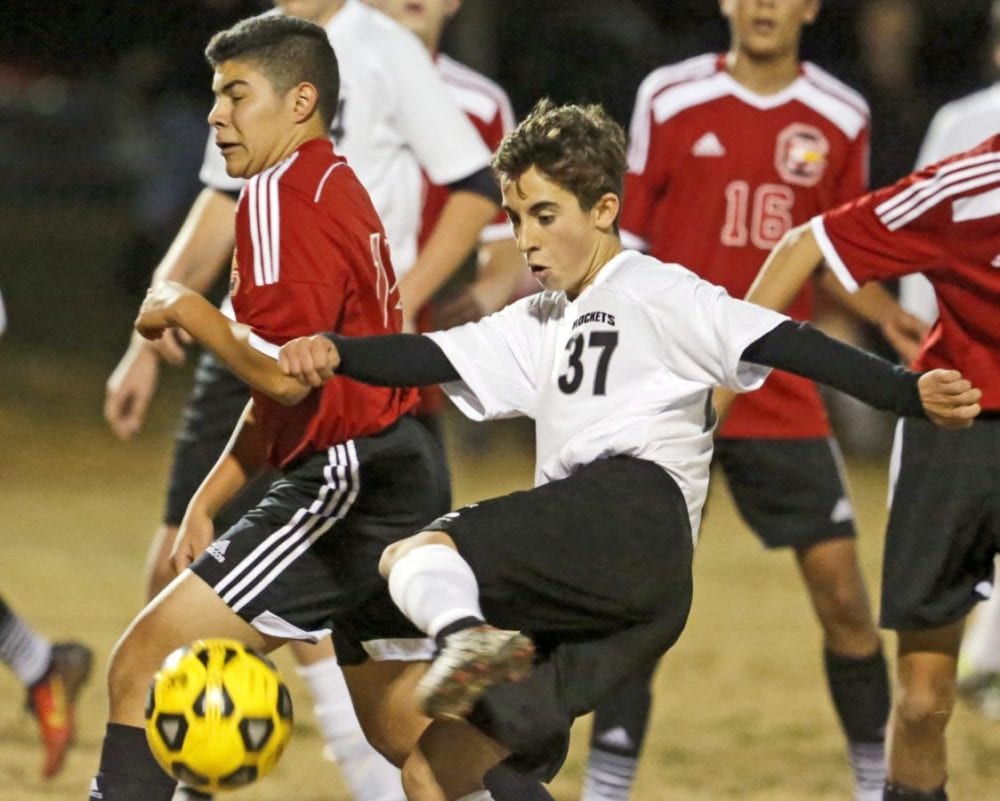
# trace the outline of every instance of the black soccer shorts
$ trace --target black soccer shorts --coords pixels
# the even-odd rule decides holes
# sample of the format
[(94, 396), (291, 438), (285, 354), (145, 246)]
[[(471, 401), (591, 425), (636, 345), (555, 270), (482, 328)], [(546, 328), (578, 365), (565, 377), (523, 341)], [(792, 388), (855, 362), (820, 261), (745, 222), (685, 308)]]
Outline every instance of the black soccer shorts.
[[(549, 779), (563, 762), (573, 719), (594, 709), (623, 680), (645, 666), (651, 666), (674, 643), (685, 625), (691, 601), (693, 544), (686, 504), (679, 488), (666, 472), (651, 462), (615, 456), (586, 465), (567, 478), (465, 507), (426, 526), (425, 530), (443, 530), (450, 535), (478, 578), (482, 611), (491, 625), (525, 631), (533, 637), (540, 657), (528, 681), (488, 689), (468, 719), (512, 752), (511, 765)], [(336, 624), (334, 641), (339, 660), (354, 665), (368, 657), (360, 642), (378, 641), (381, 650), (390, 639), (422, 636), (397, 612), (385, 589), (377, 600), (368, 602)], [(383, 658), (401, 658), (402, 650), (383, 652)]]
[(1000, 549), (1000, 414), (994, 413), (976, 421), (971, 428), (957, 431), (942, 430), (927, 420), (905, 419), (898, 424), (893, 452), (893, 492), (884, 553), (880, 620), (882, 627), (898, 630), (919, 630), (947, 625), (963, 618), (978, 601), (989, 596), (993, 579), (994, 556)]
[(804, 547), (830, 539), (855, 536), (854, 516), (846, 485), (839, 448), (833, 438), (783, 439), (746, 439), (724, 438), (716, 441), (714, 462), (722, 468), (735, 503), (741, 515), (767, 548)]
[(308, 457), (278, 476), (262, 500), (196, 560), (191, 569), (211, 586), (229, 607), (262, 633), (280, 637), (316, 640), (329, 632), (333, 618), (365, 602), (384, 588), (385, 582), (378, 573), (378, 562), (384, 547), (411, 534), (450, 508), (450, 487), (441, 451), (424, 428), (411, 417), (404, 417), (378, 435), (352, 440)]

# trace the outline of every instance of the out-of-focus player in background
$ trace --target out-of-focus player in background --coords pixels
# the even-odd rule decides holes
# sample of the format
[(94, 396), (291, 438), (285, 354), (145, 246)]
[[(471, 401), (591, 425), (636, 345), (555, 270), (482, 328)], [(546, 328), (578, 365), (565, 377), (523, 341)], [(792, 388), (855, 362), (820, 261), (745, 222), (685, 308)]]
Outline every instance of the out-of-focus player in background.
[[(629, 165), (622, 218), (623, 241), (666, 262), (679, 262), (738, 297), (744, 296), (766, 255), (788, 229), (866, 189), (870, 116), (864, 98), (813, 64), (799, 61), (800, 34), (820, 14), (820, 0), (722, 0), (720, 7), (730, 26), (730, 50), (724, 54), (708, 54), (653, 71), (639, 88), (630, 131)], [(854, 518), (837, 447), (817, 387), (805, 378), (777, 371), (762, 390), (738, 398), (719, 430), (715, 453), (740, 513), (768, 548), (792, 548), (823, 633), (824, 664), (834, 705), (847, 738), (857, 801), (875, 801), (881, 797), (884, 774), (884, 730), (889, 710), (889, 680), (857, 556)], [(650, 697), (648, 676), (638, 676), (596, 711), (584, 801), (618, 801), (629, 796), (648, 716)], [(898, 344), (908, 343), (894, 327), (923, 329), (884, 292), (874, 287), (871, 306), (855, 305), (855, 311), (886, 328)], [(807, 284), (788, 311), (794, 319), (812, 318), (814, 287)]]
[[(28, 707), (37, 722), (45, 751), (41, 774), (47, 778), (53, 777), (62, 769), (67, 751), (75, 739), (75, 699), (90, 673), (93, 653), (87, 646), (77, 642), (52, 643), (33, 629), (0, 596), (0, 660), (12, 670), (26, 689)], [(6, 329), (7, 317), (2, 295), (0, 295), (0, 338)]]
[[(339, 59), (341, 74), (340, 104), (331, 130), (338, 152), (345, 155), (372, 198), (386, 229), (406, 314), (412, 318), (476, 245), (482, 227), (493, 220), (499, 208), (496, 189), (488, 168), (489, 151), (453, 100), (422, 45), (409, 31), (359, 0), (278, 0), (279, 11), (317, 23), (325, 28)], [(245, 386), (207, 353), (199, 361), (193, 391), (177, 438), (163, 521), (155, 533), (148, 563), (148, 594), (151, 598), (174, 577), (168, 557), (189, 500), (224, 448), (249, 396)], [(153, 274), (152, 286), (174, 280), (204, 293), (232, 256), (234, 207), (241, 182), (228, 176), (217, 148), (210, 137), (200, 175), (204, 187), (174, 241)], [(330, 750), (357, 799), (401, 798), (396, 771), (385, 765), (385, 776), (377, 778), (379, 758), (367, 745), (359, 729), (329, 641), (313, 646), (298, 645), (294, 650), (316, 701), (315, 715)], [(115, 434), (126, 439), (140, 428), (156, 385), (160, 356), (173, 363), (184, 358), (180, 341), (171, 330), (155, 345), (135, 335), (107, 384), (105, 415)], [(437, 223), (417, 256), (424, 174), (451, 190)], [(267, 474), (244, 490), (216, 521), (222, 532), (259, 498), (274, 475)]]
[[(958, 691), (960, 696), (981, 712), (995, 719), (1000, 719), (1000, 593), (993, 590), (987, 600), (980, 604), (964, 637), (958, 667)], [(931, 123), (918, 158), (917, 167), (922, 167), (974, 146), (989, 136), (1000, 132), (1000, 81), (993, 85), (947, 104), (938, 111)], [(900, 302), (910, 311), (930, 323), (937, 317), (937, 303), (931, 283), (922, 275), (904, 276), (900, 281)], [(992, 7), (992, 65), (995, 75), (1000, 75), (1000, 0), (994, 0)]]
[(891, 721), (889, 765), (884, 801), (946, 801), (946, 729), (954, 704), (958, 658), (965, 616), (992, 588), (995, 555), (1000, 551), (1000, 333), (997, 323), (1000, 300), (1000, 152), (1000, 135), (994, 135), (977, 147), (920, 169), (893, 185), (868, 194), (813, 219), (810, 224), (792, 231), (771, 255), (747, 298), (768, 308), (782, 309), (823, 261), (850, 292), (869, 281), (923, 272), (933, 285), (940, 310), (913, 366), (925, 371), (948, 363), (982, 390), (980, 417), (966, 431), (940, 432), (925, 419), (899, 421), (890, 469), (891, 505), (884, 552), (880, 625), (897, 631), (897, 688)]

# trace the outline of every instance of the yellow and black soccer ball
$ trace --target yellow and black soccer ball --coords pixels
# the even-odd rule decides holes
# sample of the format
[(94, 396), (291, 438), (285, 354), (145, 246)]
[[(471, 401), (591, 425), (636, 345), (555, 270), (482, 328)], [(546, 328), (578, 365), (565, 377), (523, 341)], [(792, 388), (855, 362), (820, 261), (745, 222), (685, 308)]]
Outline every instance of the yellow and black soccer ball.
[(208, 793), (244, 786), (267, 774), (276, 764), (291, 734), (293, 715), (290, 695), (277, 669), (268, 658), (241, 642), (227, 639), (204, 639), (170, 653), (151, 684), (145, 712), (147, 738), (153, 754), (164, 770), (183, 783)]

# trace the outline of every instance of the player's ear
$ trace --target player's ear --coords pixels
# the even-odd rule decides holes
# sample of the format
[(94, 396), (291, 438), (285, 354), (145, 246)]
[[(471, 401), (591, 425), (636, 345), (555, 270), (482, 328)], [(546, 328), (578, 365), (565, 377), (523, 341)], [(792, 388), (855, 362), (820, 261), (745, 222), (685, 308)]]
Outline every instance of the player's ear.
[(318, 92), (315, 86), (308, 82), (301, 82), (291, 89), (289, 93), (293, 116), (296, 122), (305, 122), (318, 108)]
[(595, 224), (598, 228), (607, 229), (612, 228), (618, 216), (620, 208), (620, 199), (618, 195), (612, 192), (606, 192), (597, 200), (591, 210)]
[(718, 0), (720, 12), (724, 17), (729, 18), (732, 13), (733, 0)]
[(821, 7), (821, 0), (806, 0), (802, 18), (803, 24), (812, 24), (816, 19), (819, 14)]

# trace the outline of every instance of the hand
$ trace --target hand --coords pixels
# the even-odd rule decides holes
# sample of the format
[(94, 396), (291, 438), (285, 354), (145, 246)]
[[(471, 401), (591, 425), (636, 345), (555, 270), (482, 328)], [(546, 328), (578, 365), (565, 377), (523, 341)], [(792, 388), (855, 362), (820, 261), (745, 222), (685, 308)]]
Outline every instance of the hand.
[(210, 516), (198, 508), (192, 505), (188, 509), (179, 528), (170, 557), (170, 563), (177, 574), (183, 572), (214, 540), (214, 525)]
[(920, 347), (929, 327), (922, 320), (900, 308), (892, 315), (881, 323), (881, 329), (886, 339), (899, 355), (904, 364), (908, 366), (914, 361), (919, 352)]
[(280, 368), (285, 375), (295, 378), (307, 386), (318, 387), (333, 376), (335, 370), (340, 364), (340, 354), (332, 341), (321, 335), (313, 335), (294, 339), (282, 346), (279, 352), (278, 363)]
[(974, 419), (980, 412), (981, 408), (978, 402), (982, 396), (982, 392), (976, 388), (956, 370), (934, 369), (921, 375), (918, 381), (918, 388), (922, 404), (929, 419), (942, 428), (951, 429), (958, 429), (970, 427)]
[(184, 285), (174, 282), (164, 282), (148, 290), (134, 324), (135, 330), (146, 339), (155, 340), (162, 337), (165, 330), (178, 325), (177, 314), (178, 308), (186, 296), (194, 293)]
[(433, 312), (433, 324), (436, 329), (446, 329), (479, 320), (487, 313), (487, 309), (478, 297), (473, 287), (467, 287), (457, 294), (436, 305)]
[(158, 355), (146, 341), (134, 337), (128, 349), (105, 384), (104, 416), (113, 433), (121, 440), (127, 440), (142, 428), (148, 406), (157, 386), (159, 366)]
[(161, 337), (150, 343), (150, 347), (157, 352), (160, 357), (170, 364), (177, 366), (183, 364), (186, 358), (186, 346), (192, 343), (193, 339), (185, 330), (178, 328), (168, 328), (163, 331)]

